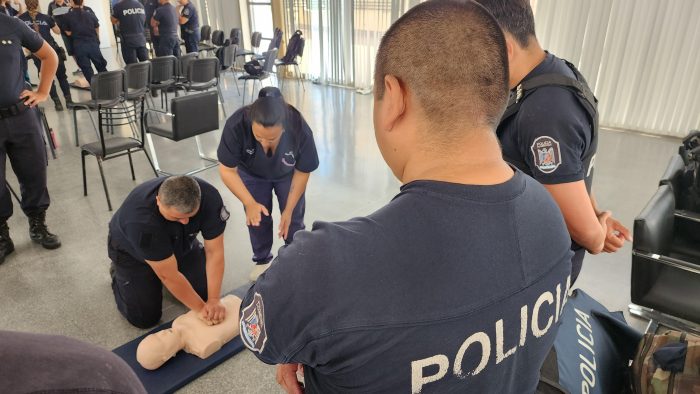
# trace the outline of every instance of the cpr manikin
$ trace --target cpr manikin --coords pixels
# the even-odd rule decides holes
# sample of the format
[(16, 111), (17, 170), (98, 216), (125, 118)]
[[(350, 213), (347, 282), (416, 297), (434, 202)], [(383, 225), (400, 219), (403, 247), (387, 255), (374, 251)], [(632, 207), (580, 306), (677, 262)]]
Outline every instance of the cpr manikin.
[(174, 320), (170, 329), (163, 330), (148, 336), (142, 340), (138, 347), (136, 355), (137, 361), (145, 368), (151, 370), (157, 369), (181, 350), (203, 359), (209, 357), (224, 345), (239, 334), (238, 318), (241, 299), (235, 296), (229, 295), (221, 299), (226, 309), (226, 317), (221, 323), (214, 325), (209, 325), (198, 317), (197, 312), (191, 311), (178, 317)]

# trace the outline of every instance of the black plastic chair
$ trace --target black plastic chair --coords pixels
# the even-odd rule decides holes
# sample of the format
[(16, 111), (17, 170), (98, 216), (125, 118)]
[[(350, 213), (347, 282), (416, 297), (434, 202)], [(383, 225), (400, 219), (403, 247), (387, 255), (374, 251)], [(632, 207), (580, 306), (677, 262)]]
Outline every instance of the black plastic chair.
[(217, 58), (203, 58), (194, 60), (189, 64), (187, 78), (185, 82), (179, 84), (178, 86), (184, 88), (186, 92), (195, 91), (205, 91), (216, 88), (221, 101), (221, 106), (225, 116), (227, 116), (224, 104), (224, 99), (220, 87), (220, 65)]
[[(231, 72), (236, 78), (236, 73), (234, 69), (235, 60), (235, 56), (238, 46), (236, 45), (228, 45), (218, 49), (223, 52), (221, 58), (222, 61), (221, 66), (221, 74), (225, 74), (227, 72)], [(237, 89), (238, 94), (240, 97), (240, 90), (237, 83), (237, 80), (234, 79), (234, 83)], [(224, 84), (226, 81), (224, 78)]]
[(215, 46), (211, 44), (212, 33), (211, 26), (207, 25), (202, 25), (200, 29), (200, 41), (198, 47), (199, 52), (204, 52), (212, 50), (216, 48)]
[(245, 56), (254, 56), (256, 55), (260, 45), (262, 37), (262, 34), (259, 32), (253, 32), (251, 36), (251, 45), (252, 49), (248, 50), (240, 48), (236, 55), (238, 57), (242, 57), (245, 61)]
[[(286, 69), (286, 67), (293, 66), (298, 85), (300, 83), (304, 92), (305, 90), (304, 83), (300, 69), (299, 64), (301, 60), (297, 60), (302, 58), (305, 45), (305, 38), (301, 37), (300, 40), (299, 49), (297, 55), (293, 60), (289, 61), (282, 59), (276, 60), (275, 65), (278, 71), (278, 77), (282, 69)], [(280, 82), (280, 85), (284, 85), (283, 78)]]
[(129, 64), (125, 68), (125, 81), (126, 87), (124, 100), (132, 104), (128, 110), (128, 115), (133, 122), (130, 122), (134, 136), (139, 134), (136, 124), (140, 122), (138, 112), (140, 111), (138, 107), (145, 105), (145, 100), (150, 90), (149, 88), (151, 80), (151, 64), (150, 61)]
[(178, 82), (186, 81), (188, 74), (189, 66), (192, 62), (198, 58), (198, 54), (193, 52), (180, 56), (178, 60), (177, 76)]
[(212, 34), (211, 42), (214, 46), (219, 47), (223, 46), (225, 38), (225, 34), (223, 31), (219, 30), (215, 30)]
[[(131, 152), (143, 151), (157, 176), (157, 172), (144, 148), (143, 141), (143, 126), (141, 130), (141, 139), (130, 137), (112, 137), (106, 140), (103, 128), (104, 114), (110, 109), (122, 102), (126, 93), (125, 70), (98, 73), (93, 77), (92, 86), (97, 92), (110, 92), (111, 100), (103, 99), (96, 102), (96, 109), (98, 116), (98, 141), (81, 145), (81, 156), (84, 196), (87, 196), (87, 182), (85, 160), (86, 155), (92, 155), (96, 157), (109, 211), (113, 210), (101, 162), (125, 155), (129, 156), (129, 162), (133, 181), (135, 177)], [(140, 110), (143, 114), (143, 105)]]
[[(150, 87), (151, 91), (161, 91), (161, 107), (165, 107), (167, 111), (168, 99), (168, 90), (174, 87), (177, 81), (178, 59), (174, 56), (170, 55), (168, 56), (156, 57), (151, 60), (151, 80)], [(155, 107), (154, 102), (151, 106)]]
[[(145, 113), (144, 118), (145, 129), (156, 170), (161, 175), (171, 175), (160, 168), (153, 142), (152, 134), (175, 141), (179, 141), (194, 137), (200, 158), (211, 163), (189, 171), (185, 175), (191, 175), (219, 165), (218, 161), (204, 155), (198, 135), (219, 129), (219, 118), (217, 102), (218, 100), (216, 92), (211, 91), (174, 98), (171, 103), (172, 113), (168, 113), (164, 111), (150, 110)], [(158, 122), (149, 121), (149, 115), (157, 115)]]
[[(122, 104), (123, 96), (123, 75), (124, 71), (116, 71), (112, 72), (105, 72), (94, 75), (102, 75), (97, 79), (102, 83), (91, 83), (91, 100), (80, 102), (74, 102), (72, 109), (73, 113), (74, 133), (76, 143), (76, 147), (79, 146), (79, 139), (77, 119), (77, 115), (78, 111), (83, 110), (87, 111), (91, 122), (96, 133), (99, 133), (99, 129), (91, 112), (99, 109), (116, 108)], [(117, 74), (113, 73), (121, 73), (122, 82), (117, 90), (114, 84), (107, 81), (113, 81)]]
[(241, 46), (242, 44), (242, 30), (239, 28), (232, 28), (230, 31), (229, 40), (230, 38), (230, 43), (233, 45), (237, 45)]
[[(237, 78), (244, 81), (244, 87), (243, 92), (246, 93), (246, 87), (249, 80), (253, 80), (253, 87), (251, 95), (252, 99), (254, 99), (255, 89), (255, 83), (257, 80), (260, 84), (261, 89), (262, 87), (262, 81), (270, 78), (277, 54), (277, 49), (271, 50), (273, 51), (266, 52), (263, 67), (262, 74), (258, 75), (245, 74)], [(245, 105), (245, 94), (243, 100), (243, 105)]]

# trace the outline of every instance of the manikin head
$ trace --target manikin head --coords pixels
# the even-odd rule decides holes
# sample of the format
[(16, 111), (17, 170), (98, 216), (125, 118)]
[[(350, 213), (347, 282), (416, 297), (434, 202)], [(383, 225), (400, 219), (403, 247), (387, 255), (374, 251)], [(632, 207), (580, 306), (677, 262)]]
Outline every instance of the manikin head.
[(156, 202), (160, 213), (166, 220), (178, 222), (182, 224), (187, 224), (191, 218), (198, 212), (201, 199), (201, 191), (198, 183), (192, 176), (172, 176), (166, 179), (161, 185), (156, 198)]
[(528, 64), (522, 64), (527, 62), (526, 55), (530, 50), (542, 51), (536, 37), (534, 16), (529, 0), (475, 0), (487, 9), (494, 17), (505, 34), (508, 57), (510, 68), (510, 76), (509, 86), (512, 88), (518, 84), (523, 76), (519, 69)]
[(254, 103), (250, 105), (250, 116), (252, 120), (252, 129), (254, 138), (258, 141), (266, 152), (277, 146), (284, 130), (284, 124), (286, 119), (287, 105), (284, 100), (279, 89), (272, 87), (265, 87), (259, 92), (259, 97)]
[[(425, 160), (463, 155), (460, 151), (470, 133), (481, 132), (493, 133), (505, 108), (508, 95), (508, 68), (503, 33), (496, 22), (484, 8), (473, 2), (445, 1), (429, 1), (413, 7), (392, 25), (382, 39), (376, 58), (374, 90), (374, 126), (377, 143), (384, 159), (397, 178), (403, 181), (407, 162), (420, 151)], [(431, 40), (425, 40), (425, 32), (430, 32)]]
[(137, 349), (136, 357), (138, 362), (145, 368), (151, 370), (157, 369), (184, 347), (179, 331), (171, 329), (162, 330), (148, 336), (141, 341)]

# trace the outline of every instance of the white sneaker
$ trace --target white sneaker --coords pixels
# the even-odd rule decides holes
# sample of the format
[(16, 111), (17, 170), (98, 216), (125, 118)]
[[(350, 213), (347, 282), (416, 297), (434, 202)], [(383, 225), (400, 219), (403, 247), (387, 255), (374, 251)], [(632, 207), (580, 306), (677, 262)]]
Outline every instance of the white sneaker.
[(256, 264), (251, 271), (249, 276), (249, 280), (252, 282), (256, 282), (257, 278), (269, 268), (271, 263), (269, 262), (265, 264)]

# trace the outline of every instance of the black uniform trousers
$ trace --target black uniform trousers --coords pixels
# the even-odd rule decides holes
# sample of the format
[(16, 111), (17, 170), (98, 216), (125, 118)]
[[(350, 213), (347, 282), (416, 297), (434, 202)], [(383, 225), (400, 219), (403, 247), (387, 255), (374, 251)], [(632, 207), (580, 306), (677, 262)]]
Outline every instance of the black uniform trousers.
[(0, 221), (6, 221), (13, 213), (12, 197), (6, 186), (5, 167), (8, 158), (20, 184), (22, 210), (28, 215), (46, 210), (49, 206), (50, 202), (47, 186), (47, 159), (43, 137), (43, 131), (36, 108), (26, 108), (22, 113), (8, 118), (0, 119)]
[(174, 36), (159, 36), (159, 43), (156, 49), (156, 56), (167, 56), (172, 55), (180, 58), (181, 53), (179, 40), (177, 36), (173, 35)]
[[(119, 248), (119, 245), (111, 241), (111, 235), (108, 239), (108, 254), (115, 272), (112, 277), (112, 288), (119, 312), (133, 325), (140, 328), (148, 328), (156, 325), (160, 320), (162, 313), (162, 283), (151, 267), (142, 260), (137, 259)], [(196, 242), (195, 247), (181, 256), (176, 256), (178, 264), (178, 270), (185, 276), (199, 296), (206, 301), (208, 297), (207, 289), (205, 252), (201, 243)]]
[[(56, 73), (56, 78), (58, 79), (61, 90), (63, 93), (64, 97), (71, 97), (70, 85), (69, 84), (64, 61), (59, 57), (58, 67)], [(52, 80), (50, 95), (52, 99), (58, 99), (58, 94), (55, 84)], [(32, 56), (35, 65), (38, 71), (42, 70), (41, 69), (41, 62), (36, 56)]]
[(144, 61), (148, 60), (148, 49), (144, 46), (130, 46), (122, 41), (121, 46), (122, 55), (123, 59), (126, 64), (130, 64)]
[(94, 75), (91, 63), (94, 64), (98, 72), (103, 72), (107, 71), (107, 62), (102, 55), (97, 41), (89, 40), (78, 40), (74, 42), (74, 53), (79, 67), (83, 73), (83, 75), (88, 82), (91, 82), (92, 76)]
[(191, 52), (198, 53), (198, 46), (200, 39), (200, 35), (199, 31), (186, 32), (184, 30), (181, 35), (185, 45), (186, 53), (193, 53)]

